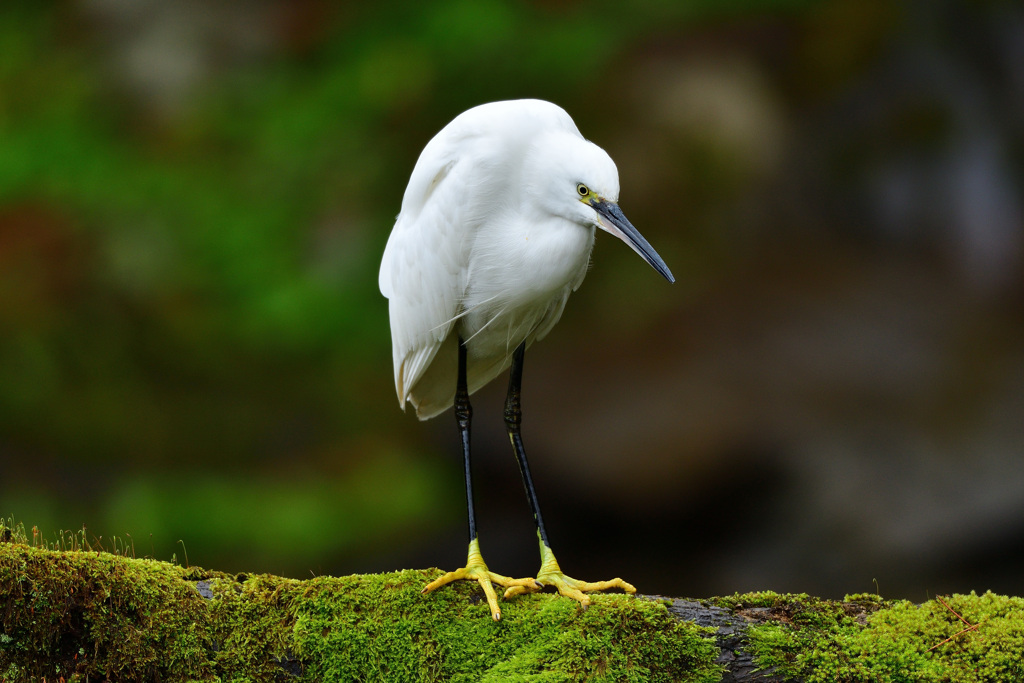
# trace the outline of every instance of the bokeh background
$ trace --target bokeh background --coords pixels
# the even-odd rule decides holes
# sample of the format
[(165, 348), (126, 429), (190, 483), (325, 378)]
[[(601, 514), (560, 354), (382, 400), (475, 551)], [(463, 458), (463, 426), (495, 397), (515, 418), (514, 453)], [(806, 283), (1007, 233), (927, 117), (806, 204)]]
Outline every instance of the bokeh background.
[[(555, 550), (568, 574), (591, 580), (622, 576), (647, 593), (701, 596), (764, 588), (836, 596), (865, 590), (913, 600), (948, 591), (1024, 592), (1024, 5), (1014, 2), (933, 0), (554, 2), (481, 1), (337, 3), (320, 0), (81, 0), (51, 3), (0, 2), (0, 512), (52, 538), (66, 528), (126, 544), (137, 554), (232, 571), (267, 571), (296, 577), (462, 564), (466, 538), (460, 462), (450, 415), (421, 424), (395, 404), (386, 303), (376, 288), (379, 259), (416, 156), (430, 137), (463, 109), (490, 100), (537, 96), (560, 103), (620, 167), (623, 209), (669, 263), (679, 281), (671, 287), (621, 243), (599, 234), (592, 271), (559, 325), (526, 359), (524, 435)], [(483, 551), (494, 570), (531, 576), (539, 565), (533, 526), (501, 418), (504, 379), (475, 397), (477, 501)]]

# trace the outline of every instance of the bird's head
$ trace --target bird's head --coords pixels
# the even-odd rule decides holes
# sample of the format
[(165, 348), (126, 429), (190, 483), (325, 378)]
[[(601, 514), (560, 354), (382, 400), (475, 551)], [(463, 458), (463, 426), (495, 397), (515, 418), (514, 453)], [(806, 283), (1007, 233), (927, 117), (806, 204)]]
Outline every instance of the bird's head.
[(549, 212), (585, 226), (596, 227), (623, 240), (649, 264), (670, 282), (675, 282), (672, 273), (655, 250), (625, 216), (618, 205), (619, 185), (617, 169), (612, 159), (603, 149), (577, 135), (561, 133), (544, 137), (534, 148), (531, 161), (536, 167), (532, 175), (534, 191)]

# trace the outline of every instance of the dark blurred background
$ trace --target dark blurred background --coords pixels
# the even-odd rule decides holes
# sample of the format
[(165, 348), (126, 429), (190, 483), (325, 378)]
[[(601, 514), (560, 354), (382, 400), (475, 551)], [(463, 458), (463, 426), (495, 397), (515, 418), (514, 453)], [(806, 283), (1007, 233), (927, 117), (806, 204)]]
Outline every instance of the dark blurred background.
[[(232, 571), (267, 571), (296, 577), (463, 564), (466, 541), (460, 458), (450, 413), (424, 424), (398, 409), (394, 393), (386, 302), (377, 291), (377, 266), (409, 173), (426, 141), (461, 110), (489, 100), (536, 96), (560, 103), (620, 167), (622, 207), (670, 265), (679, 281), (671, 287), (620, 242), (600, 234), (592, 271), (551, 336), (534, 347), (526, 363), (524, 435), (555, 551), (568, 574), (592, 580), (623, 576), (643, 592), (700, 596), (766, 588), (833, 596), (868, 591), (914, 599), (948, 591), (1024, 592), (1024, 182), (1024, 4), (997, 1), (521, 2), (502, 0), (339, 4), (325, 0), (87, 0), (47, 3), (0, 3), (0, 512), (52, 538), (63, 528), (128, 543), (136, 554)], [(475, 397), (477, 501), (484, 557), (500, 573), (531, 576), (538, 567), (536, 536), (501, 418), (504, 378)]]

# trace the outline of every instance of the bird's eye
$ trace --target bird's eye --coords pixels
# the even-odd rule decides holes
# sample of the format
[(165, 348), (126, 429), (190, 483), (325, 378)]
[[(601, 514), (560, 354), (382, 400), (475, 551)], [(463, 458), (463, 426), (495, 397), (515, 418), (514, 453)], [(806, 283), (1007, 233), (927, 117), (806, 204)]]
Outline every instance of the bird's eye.
[(585, 184), (579, 183), (576, 187), (577, 192), (581, 197), (585, 197), (590, 194), (590, 190)]

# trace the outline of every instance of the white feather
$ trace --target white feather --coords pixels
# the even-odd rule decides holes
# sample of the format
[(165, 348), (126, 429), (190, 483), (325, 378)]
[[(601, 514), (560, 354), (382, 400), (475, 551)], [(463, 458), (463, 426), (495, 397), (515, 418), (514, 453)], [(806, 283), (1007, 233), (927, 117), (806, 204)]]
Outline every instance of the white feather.
[(379, 289), (389, 301), (396, 389), (400, 405), (411, 402), (421, 420), (434, 416), (453, 404), (457, 369), (457, 340), (461, 337), (467, 345), (467, 381), (472, 393), (509, 366), (512, 353), (522, 341), (528, 345), (547, 334), (560, 317), (569, 294), (579, 287), (586, 273), (596, 227), (603, 227), (594, 209), (574, 194), (580, 182), (610, 202), (618, 200), (618, 174), (608, 154), (582, 137), (566, 111), (552, 104), (534, 99), (486, 104), (460, 114), (428, 143), (418, 159), (403, 198), (402, 207), (384, 252), (379, 275)]

